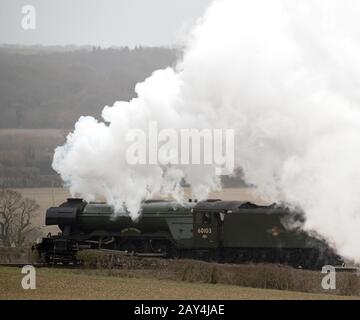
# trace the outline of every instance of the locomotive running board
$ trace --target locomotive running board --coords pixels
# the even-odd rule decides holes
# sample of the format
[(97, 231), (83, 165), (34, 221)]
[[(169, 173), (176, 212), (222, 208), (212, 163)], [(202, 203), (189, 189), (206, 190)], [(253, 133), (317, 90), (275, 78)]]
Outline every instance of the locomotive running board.
[(360, 273), (360, 268), (358, 267), (335, 267), (335, 271), (338, 272), (347, 272)]
[(166, 257), (166, 254), (164, 253), (135, 253), (134, 256), (143, 257)]

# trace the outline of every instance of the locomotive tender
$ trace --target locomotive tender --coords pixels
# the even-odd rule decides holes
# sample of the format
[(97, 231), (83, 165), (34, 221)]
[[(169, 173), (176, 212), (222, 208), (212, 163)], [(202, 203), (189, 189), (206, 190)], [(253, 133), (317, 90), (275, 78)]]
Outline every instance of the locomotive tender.
[(301, 222), (301, 215), (292, 213), (287, 208), (275, 205), (267, 206), (260, 206), (249, 202), (212, 200), (193, 202), (181, 205), (174, 201), (156, 200), (145, 201), (142, 206), (142, 214), (138, 220), (134, 221), (128, 216), (115, 216), (113, 207), (105, 203), (89, 203), (81, 199), (69, 199), (58, 207), (48, 208), (46, 215), (46, 225), (57, 225), (62, 232), (55, 236), (50, 234), (34, 247), (44, 263), (77, 263), (76, 255), (79, 250), (94, 249), (123, 251), (131, 254), (183, 258), (190, 258), (231, 263), (259, 262), (280, 263), (311, 269), (320, 268), (326, 264), (335, 265), (343, 262), (326, 243), (299, 230), (286, 227), (289, 223), (293, 225), (294, 221)]

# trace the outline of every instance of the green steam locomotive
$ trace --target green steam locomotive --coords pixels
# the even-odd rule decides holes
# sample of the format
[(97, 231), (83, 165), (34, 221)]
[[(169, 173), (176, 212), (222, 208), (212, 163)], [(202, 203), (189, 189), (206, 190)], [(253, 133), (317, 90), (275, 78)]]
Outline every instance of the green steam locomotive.
[(262, 262), (287, 264), (296, 267), (316, 269), (328, 264), (337, 265), (342, 263), (341, 258), (323, 241), (313, 237), (293, 226), (302, 222), (302, 215), (293, 213), (287, 208), (275, 205), (261, 206), (248, 202), (214, 199), (198, 202), (190, 201), (184, 205), (173, 201), (157, 200), (145, 201), (142, 206), (142, 213), (138, 220), (134, 221), (128, 216), (115, 216), (113, 207), (105, 203), (89, 203), (81, 199), (69, 199), (58, 207), (48, 208), (46, 215), (46, 225), (57, 225), (62, 232), (57, 235), (49, 235), (34, 247), (42, 261), (46, 263), (77, 263), (77, 254), (79, 250), (90, 249), (108, 250), (143, 256), (156, 256), (170, 258), (188, 258), (227, 263), (258, 263)]

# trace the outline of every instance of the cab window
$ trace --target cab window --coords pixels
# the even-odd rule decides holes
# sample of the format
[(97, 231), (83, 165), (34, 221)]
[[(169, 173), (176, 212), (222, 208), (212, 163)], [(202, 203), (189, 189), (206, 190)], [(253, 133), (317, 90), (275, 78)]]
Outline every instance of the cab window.
[(208, 212), (206, 212), (202, 214), (202, 224), (206, 225), (210, 225), (211, 223), (211, 214)]

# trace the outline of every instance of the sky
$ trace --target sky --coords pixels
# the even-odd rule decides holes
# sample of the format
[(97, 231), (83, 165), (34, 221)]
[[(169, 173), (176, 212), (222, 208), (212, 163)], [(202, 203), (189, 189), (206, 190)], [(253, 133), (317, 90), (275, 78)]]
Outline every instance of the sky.
[[(126, 46), (133, 47), (138, 45), (149, 46), (171, 46), (181, 43), (185, 33), (196, 21), (202, 14), (212, 0), (0, 0), (0, 44), (43, 45), (95, 45), (103, 47), (120, 46)], [(21, 23), (25, 15), (21, 11), (24, 5), (32, 5), (36, 11), (36, 30), (24, 30)]]

